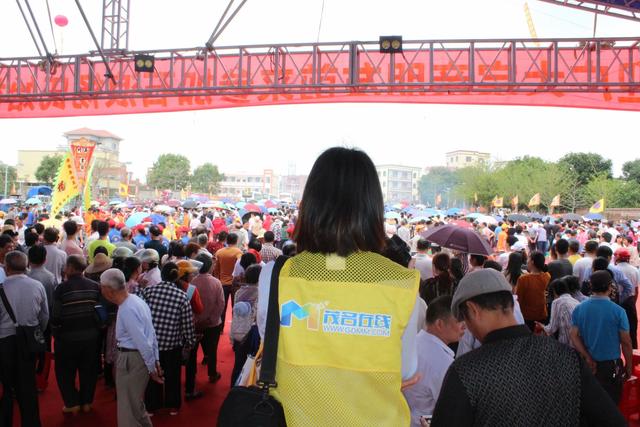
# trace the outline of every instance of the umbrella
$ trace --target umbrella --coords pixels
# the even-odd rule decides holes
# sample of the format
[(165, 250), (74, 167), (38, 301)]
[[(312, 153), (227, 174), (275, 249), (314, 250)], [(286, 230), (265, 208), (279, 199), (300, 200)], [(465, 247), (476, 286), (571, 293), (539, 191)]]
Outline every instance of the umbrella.
[(492, 254), (492, 250), (487, 241), (477, 233), (469, 228), (464, 228), (456, 225), (448, 224), (447, 225), (436, 227), (426, 232), (423, 236), (426, 240), (444, 247), (462, 252), (487, 256)]
[(246, 204), (245, 202), (238, 202), (234, 205), (239, 209), (243, 209)]
[(163, 215), (157, 214), (153, 214), (148, 217), (150, 218), (152, 223), (155, 225), (159, 224), (161, 222), (165, 222), (166, 220), (166, 219)]
[(529, 216), (533, 219), (539, 220), (543, 219), (543, 215), (542, 215), (538, 213), (533, 213)]
[(168, 200), (167, 205), (174, 208), (178, 207), (182, 204), (181, 203), (179, 200), (175, 199), (170, 199), (172, 200)]
[(267, 200), (264, 205), (268, 208), (277, 208), (277, 203), (272, 200)]
[(114, 199), (109, 202), (109, 205), (117, 205), (122, 203), (122, 201), (118, 199)]
[(484, 216), (483, 214), (479, 213), (475, 212), (477, 213), (471, 213), (466, 216), (466, 218), (476, 219), (476, 218)]
[(143, 222), (143, 220), (149, 216), (148, 213), (142, 212), (138, 212), (133, 214), (125, 221), (125, 225), (130, 228), (131, 228)]
[(568, 220), (577, 221), (582, 220), (582, 216), (579, 215), (574, 213), (566, 213), (568, 214), (564, 214), (560, 217), (564, 220)]
[(157, 205), (153, 208), (154, 212), (168, 212), (172, 210), (173, 210), (173, 208), (167, 205)]
[(411, 224), (417, 223), (421, 221), (428, 221), (429, 219), (428, 217), (420, 216), (418, 217), (412, 218), (410, 221)]
[(262, 212), (262, 209), (257, 204), (253, 204), (249, 203), (251, 204), (245, 204), (242, 208), (248, 212), (254, 212), (258, 213)]
[(395, 212), (388, 212), (384, 215), (385, 219), (400, 219), (401, 217), (399, 213)]
[(508, 220), (518, 222), (528, 222), (532, 219), (529, 216), (521, 214), (511, 214), (507, 216), (507, 218)]
[(591, 220), (603, 220), (604, 218), (604, 216), (602, 214), (598, 213), (589, 213), (584, 216), (584, 217)]
[(278, 209), (273, 207), (269, 207), (271, 208), (267, 208), (268, 212), (271, 214), (277, 213), (278, 211)]
[(483, 222), (489, 224), (496, 224), (499, 222), (493, 217), (485, 215), (481, 215), (474, 219), (478, 222), (481, 223)]
[(25, 204), (32, 205), (38, 205), (42, 203), (42, 201), (36, 197), (31, 197), (25, 201)]
[(190, 209), (195, 209), (198, 205), (198, 203), (194, 200), (187, 200), (181, 205), (185, 208)]
[(447, 209), (446, 214), (448, 216), (454, 216), (460, 214), (462, 211), (462, 209), (458, 208), (449, 208), (451, 209)]
[(0, 204), (5, 205), (12, 204), (16, 204), (17, 202), (17, 200), (10, 198), (6, 198), (1, 200), (0, 199)]
[(457, 220), (449, 223), (460, 227), (471, 229), (473, 228), (473, 224), (467, 221), (463, 220)]
[(401, 204), (395, 204), (391, 206), (393, 207), (391, 208), (398, 210), (399, 210), (403, 209), (403, 205)]
[(41, 224), (48, 228), (51, 227), (55, 228), (59, 230), (62, 228), (62, 221), (59, 220), (54, 218), (50, 218), (41, 222)]

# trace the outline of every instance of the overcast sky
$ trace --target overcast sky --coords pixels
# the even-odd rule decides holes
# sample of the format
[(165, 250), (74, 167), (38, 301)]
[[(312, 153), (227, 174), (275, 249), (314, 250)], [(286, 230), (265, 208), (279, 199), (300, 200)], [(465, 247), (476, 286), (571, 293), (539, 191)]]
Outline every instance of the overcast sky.
[[(472, 149), (490, 152), (499, 161), (525, 155), (534, 155), (553, 160), (570, 151), (593, 151), (612, 159), (616, 174), (630, 157), (625, 147), (636, 146), (638, 139), (638, 113), (564, 108), (437, 105), (371, 104), (324, 104), (223, 109), (206, 111), (116, 116), (43, 119), (0, 119), (4, 162), (16, 164), (18, 149), (53, 149), (65, 141), (61, 135), (66, 131), (82, 127), (108, 130), (122, 137), (121, 160), (129, 162), (135, 177), (142, 178), (160, 153), (178, 153), (186, 155), (194, 167), (206, 162), (217, 164), (223, 172), (260, 171), (271, 167), (281, 174), (287, 173), (290, 164), (295, 164), (297, 173), (307, 173), (319, 153), (332, 145), (357, 146), (367, 151), (377, 163), (397, 163), (422, 167), (444, 164), (444, 153), (456, 149)], [(530, 37), (521, 0), (468, 0), (446, 1), (424, 0), (326, 0), (318, 41), (376, 40), (381, 34), (402, 34), (406, 39)], [(132, 0), (129, 48), (133, 50), (201, 46), (207, 40), (226, 4), (225, 0)], [(218, 45), (312, 42), (317, 40), (323, 0), (249, 0), (218, 41)], [(591, 37), (593, 30), (593, 14), (530, 0), (529, 5), (539, 37)], [(0, 57), (27, 56), (37, 54), (15, 2), (4, 0), (0, 5)], [(49, 0), (52, 15), (67, 15), (70, 24), (63, 30), (54, 27), (57, 51), (67, 54), (85, 52), (94, 48), (73, 0)], [(640, 23), (599, 16), (596, 36), (637, 36), (640, 32)], [(55, 50), (44, 1), (31, 3), (51, 50)], [(99, 38), (102, 0), (80, 0)]]

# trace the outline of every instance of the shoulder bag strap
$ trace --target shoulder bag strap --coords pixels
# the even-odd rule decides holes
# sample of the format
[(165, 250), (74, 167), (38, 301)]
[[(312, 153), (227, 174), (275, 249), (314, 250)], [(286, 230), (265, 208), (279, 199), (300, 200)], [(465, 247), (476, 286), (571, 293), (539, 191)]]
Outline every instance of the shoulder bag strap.
[(281, 256), (276, 259), (272, 274), (270, 288), (264, 342), (264, 347), (259, 380), (258, 384), (264, 388), (277, 387), (275, 379), (276, 373), (276, 364), (278, 345), (280, 323), (279, 302), (279, 277), (282, 267), (289, 257)]
[(17, 321), (14, 313), (5, 293), (4, 288), (1, 284), (0, 287), (0, 296), (5, 309), (13, 322), (17, 327)]

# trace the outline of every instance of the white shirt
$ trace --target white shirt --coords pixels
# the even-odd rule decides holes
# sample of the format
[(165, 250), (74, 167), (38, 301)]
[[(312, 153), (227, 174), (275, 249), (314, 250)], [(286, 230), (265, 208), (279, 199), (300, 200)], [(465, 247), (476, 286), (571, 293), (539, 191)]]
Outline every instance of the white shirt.
[(388, 237), (390, 238), (395, 234), (397, 233), (397, 229), (395, 225), (387, 223), (385, 223), (385, 230)]
[(161, 273), (158, 267), (154, 268), (141, 274), (140, 276), (140, 280), (138, 281), (143, 281), (141, 280), (146, 278), (147, 282), (144, 286), (146, 287), (153, 286), (161, 282), (162, 281), (161, 277)]
[(401, 226), (397, 231), (398, 236), (408, 245), (410, 245), (410, 229), (405, 226)]
[[(419, 313), (425, 305), (420, 302), (420, 296), (418, 295), (406, 328), (402, 336), (402, 380), (410, 379), (416, 373), (417, 367), (416, 339), (418, 331), (417, 327), (418, 323)], [(264, 338), (272, 272), (275, 262), (272, 261), (263, 266), (259, 277), (258, 292), (257, 317), (257, 322), (259, 333), (262, 339)]]
[(640, 283), (640, 273), (637, 268), (630, 264), (625, 262), (617, 263), (617, 268), (625, 275), (632, 285), (634, 290), (638, 288), (638, 284)]
[(420, 417), (423, 415), (432, 415), (440, 392), (445, 375), (449, 367), (454, 362), (454, 352), (441, 340), (437, 337), (422, 329), (418, 334), (416, 339), (417, 343), (418, 357), (418, 372), (421, 376), (420, 381), (413, 386), (408, 388), (403, 392), (411, 411), (411, 427), (420, 427)]
[(576, 261), (573, 267), (573, 275), (579, 278), (579, 283), (581, 284), (589, 279), (591, 275), (592, 270), (592, 266), (594, 258), (586, 255), (584, 257)]
[(414, 256), (415, 262), (414, 268), (420, 271), (420, 276), (421, 280), (425, 280), (434, 276), (432, 269), (432, 259), (426, 254), (419, 253)]

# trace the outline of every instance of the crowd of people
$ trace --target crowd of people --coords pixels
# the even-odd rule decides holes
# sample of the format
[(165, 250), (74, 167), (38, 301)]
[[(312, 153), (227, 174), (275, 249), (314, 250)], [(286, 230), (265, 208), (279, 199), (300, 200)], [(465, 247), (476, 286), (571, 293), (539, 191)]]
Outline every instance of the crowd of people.
[[(13, 402), (17, 401), (23, 426), (39, 426), (38, 394), (47, 384), (50, 360), (54, 360), (55, 377), (64, 405), (62, 412), (71, 416), (91, 411), (98, 378), (115, 391), (118, 403), (118, 424), (122, 426), (151, 425), (151, 417), (163, 409), (171, 415), (178, 415), (182, 403), (203, 397), (196, 383), (197, 369), (205, 369), (210, 383), (221, 381), (217, 360), (218, 343), (223, 332), (229, 300), (238, 302), (228, 329), (236, 357), (233, 376), (224, 380), (234, 384), (248, 355), (256, 352), (259, 341), (255, 319), (257, 308), (257, 285), (262, 265), (285, 253), (294, 254), (295, 246), (288, 237), (295, 220), (295, 213), (284, 207), (274, 215), (241, 214), (235, 211), (207, 209), (180, 209), (162, 213), (162, 221), (151, 222), (152, 210), (92, 209), (84, 215), (75, 210), (51, 219), (46, 210), (27, 207), (0, 213), (0, 279), (6, 299), (0, 306), (0, 379), (2, 383), (1, 426), (12, 426)], [(42, 332), (46, 349), (43, 354), (23, 354), (17, 325), (36, 327)], [(132, 214), (146, 212), (149, 216), (131, 228), (125, 224)], [(204, 355), (201, 361), (196, 360), (200, 346)], [(9, 316), (9, 306), (17, 318), (15, 322)]]
[[(437, 426), (504, 425), (625, 425), (618, 409), (624, 382), (633, 376), (632, 350), (637, 347), (637, 290), (640, 279), (637, 224), (626, 221), (500, 220), (459, 225), (475, 229), (493, 251), (481, 254), (449, 249), (425, 239), (431, 229), (466, 220), (460, 217), (426, 219), (416, 222), (407, 213), (386, 221), (379, 182), (371, 160), (361, 151), (334, 147), (321, 155), (312, 169), (299, 209), (284, 207), (276, 213), (243, 213), (214, 209), (179, 209), (159, 214), (140, 209), (92, 209), (81, 216), (77, 211), (51, 218), (43, 211), (12, 209), (1, 218), (0, 260), (3, 302), (0, 306), (0, 377), (3, 387), (1, 426), (11, 426), (13, 400), (18, 401), (23, 426), (40, 426), (37, 389), (46, 383), (48, 354), (53, 353), (55, 378), (64, 403), (62, 411), (70, 416), (91, 411), (98, 377), (116, 392), (119, 426), (150, 426), (153, 415), (163, 410), (175, 417), (184, 403), (203, 396), (196, 383), (197, 369), (206, 369), (209, 382), (237, 383), (248, 356), (256, 354), (264, 338), (273, 263), (280, 255), (290, 257), (280, 275), (280, 300), (306, 308), (281, 319), (275, 397), (283, 404), (288, 426), (385, 425)], [(217, 367), (217, 347), (226, 327), (235, 355), (232, 377), (222, 379)], [(47, 351), (43, 354), (25, 353), (19, 332), (22, 325), (41, 329)], [(126, 226), (128, 220), (142, 211), (150, 215), (134, 226)], [(319, 316), (307, 319), (309, 310), (318, 310)], [(205, 357), (198, 364), (199, 347)]]

